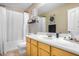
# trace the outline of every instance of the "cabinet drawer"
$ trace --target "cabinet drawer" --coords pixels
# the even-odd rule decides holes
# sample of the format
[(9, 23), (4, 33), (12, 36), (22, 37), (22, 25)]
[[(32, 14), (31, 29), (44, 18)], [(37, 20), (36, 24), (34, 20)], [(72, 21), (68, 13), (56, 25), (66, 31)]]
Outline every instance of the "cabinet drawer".
[(50, 53), (47, 52), (39, 48), (38, 51), (38, 56), (50, 56)]
[(48, 52), (50, 52), (50, 46), (46, 44), (39, 42), (38, 45), (38, 47)]
[(28, 37), (26, 37), (26, 41), (29, 42), (30, 42), (30, 38)]
[(36, 46), (31, 44), (31, 56), (37, 56), (37, 47)]
[(31, 39), (31, 44), (35, 45), (36, 47), (37, 45), (37, 41), (33, 39)]
[(51, 48), (51, 56), (77, 56), (75, 54), (68, 52), (58, 48), (52, 47)]

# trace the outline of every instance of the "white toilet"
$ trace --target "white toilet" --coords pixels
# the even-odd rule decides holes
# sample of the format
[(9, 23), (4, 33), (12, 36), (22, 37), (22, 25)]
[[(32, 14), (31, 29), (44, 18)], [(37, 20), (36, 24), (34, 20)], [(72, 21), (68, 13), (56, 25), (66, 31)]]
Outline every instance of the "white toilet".
[(25, 56), (24, 55), (26, 48), (26, 41), (24, 40), (25, 41), (21, 40), (18, 44), (18, 46), (19, 52), (21, 56)]

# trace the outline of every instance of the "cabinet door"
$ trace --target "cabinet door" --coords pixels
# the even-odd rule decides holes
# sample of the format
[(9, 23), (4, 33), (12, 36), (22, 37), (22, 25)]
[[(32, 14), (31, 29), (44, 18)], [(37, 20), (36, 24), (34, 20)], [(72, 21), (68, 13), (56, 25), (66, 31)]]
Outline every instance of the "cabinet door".
[(31, 44), (35, 45), (36, 47), (37, 45), (37, 41), (33, 39), (31, 39)]
[(31, 44), (31, 56), (37, 56), (37, 47)]
[(29, 42), (30, 44), (31, 39), (28, 37), (26, 37), (26, 42)]
[(51, 56), (75, 56), (75, 54), (68, 52), (58, 48), (52, 47), (51, 48)]
[(47, 52), (42, 49), (39, 48), (38, 51), (38, 55), (41, 56), (50, 56), (50, 53)]
[(48, 45), (44, 43), (38, 42), (38, 47), (50, 53), (50, 45)]
[(30, 43), (27, 42), (26, 46), (27, 44), (26, 49), (26, 55), (29, 56), (30, 56)]

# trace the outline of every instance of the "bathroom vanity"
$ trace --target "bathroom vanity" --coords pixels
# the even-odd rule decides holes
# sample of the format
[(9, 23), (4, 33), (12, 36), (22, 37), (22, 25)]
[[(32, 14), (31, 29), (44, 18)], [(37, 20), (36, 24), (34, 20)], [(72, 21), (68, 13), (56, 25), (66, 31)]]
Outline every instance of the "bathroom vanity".
[(75, 43), (65, 40), (64, 39), (63, 37), (56, 38), (55, 36), (51, 37), (52, 38), (45, 36), (47, 35), (37, 35), (31, 34), (33, 35), (27, 35), (26, 38), (26, 47), (27, 45), (26, 51), (26, 55), (29, 56), (78, 56), (79, 54), (79, 49), (78, 51), (79, 47), (79, 44)]

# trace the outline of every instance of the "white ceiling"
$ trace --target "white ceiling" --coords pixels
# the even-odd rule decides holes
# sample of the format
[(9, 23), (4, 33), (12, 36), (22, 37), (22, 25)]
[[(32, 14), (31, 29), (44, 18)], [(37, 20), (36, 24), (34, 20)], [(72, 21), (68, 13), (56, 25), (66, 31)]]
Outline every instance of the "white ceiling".
[(7, 7), (7, 8), (17, 10), (24, 11), (29, 8), (32, 4), (33, 3), (0, 3), (0, 5)]
[(38, 9), (38, 14), (41, 14), (49, 11), (54, 10), (54, 9), (64, 5), (64, 3), (47, 3), (45, 4)]
[[(0, 5), (2, 5), (10, 9), (18, 10), (23, 11), (27, 10), (31, 5), (32, 7), (32, 3), (0, 3)], [(63, 5), (65, 3), (48, 3), (42, 4), (42, 6), (40, 2), (40, 4), (41, 6), (37, 6), (39, 7), (38, 10), (38, 14), (41, 14), (47, 12), (56, 8)]]

